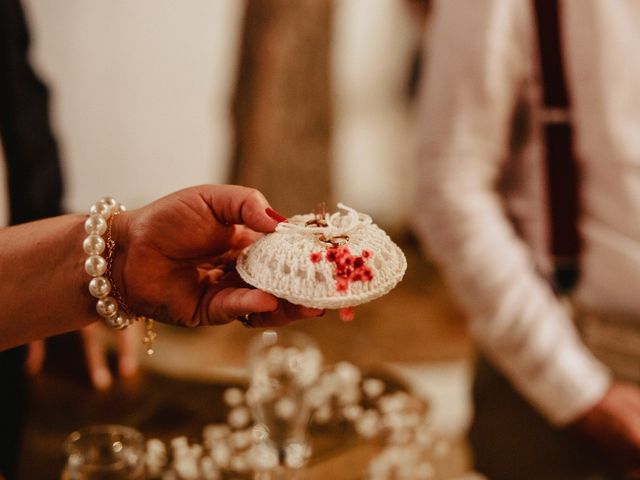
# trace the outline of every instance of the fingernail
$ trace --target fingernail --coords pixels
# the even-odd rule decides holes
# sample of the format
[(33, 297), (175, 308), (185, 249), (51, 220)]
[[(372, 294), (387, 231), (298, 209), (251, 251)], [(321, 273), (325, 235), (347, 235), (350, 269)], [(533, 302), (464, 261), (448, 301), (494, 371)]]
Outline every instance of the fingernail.
[(277, 221), (278, 222), (285, 223), (288, 221), (287, 218), (277, 212), (271, 208), (270, 207), (265, 209), (265, 213), (271, 218)]

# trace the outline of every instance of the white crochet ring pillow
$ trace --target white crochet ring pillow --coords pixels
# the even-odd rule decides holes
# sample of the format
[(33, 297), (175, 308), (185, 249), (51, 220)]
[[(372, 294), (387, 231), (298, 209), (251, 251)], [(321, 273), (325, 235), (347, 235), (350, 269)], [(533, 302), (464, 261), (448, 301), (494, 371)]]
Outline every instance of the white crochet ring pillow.
[(244, 281), (253, 286), (295, 304), (316, 308), (341, 309), (365, 303), (386, 294), (400, 282), (406, 270), (407, 263), (404, 254), (385, 232), (372, 222), (370, 217), (339, 203), (338, 207), (342, 212), (321, 215), (313, 214), (297, 215), (278, 225), (274, 233), (266, 235), (247, 248), (238, 258), (237, 270)]

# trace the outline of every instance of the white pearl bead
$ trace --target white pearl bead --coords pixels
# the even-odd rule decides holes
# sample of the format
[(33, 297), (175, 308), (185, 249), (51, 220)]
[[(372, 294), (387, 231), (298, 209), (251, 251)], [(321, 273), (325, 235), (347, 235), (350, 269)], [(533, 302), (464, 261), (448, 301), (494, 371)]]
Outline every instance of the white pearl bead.
[(104, 250), (106, 245), (104, 239), (100, 235), (90, 234), (83, 242), (83, 248), (85, 252), (89, 255), (100, 255)]
[(128, 315), (125, 312), (119, 311), (115, 314), (107, 317), (106, 316), (105, 321), (109, 327), (116, 329), (123, 329), (128, 327), (132, 322)]
[(102, 235), (106, 232), (107, 228), (107, 223), (104, 217), (100, 215), (90, 215), (88, 219), (85, 222), (85, 231), (89, 234), (93, 234)]
[(102, 276), (99, 276), (92, 279), (89, 284), (89, 290), (91, 295), (96, 298), (102, 298), (106, 296), (110, 293), (111, 289), (111, 285), (108, 279)]
[(119, 205), (117, 207), (120, 212), (125, 212), (127, 210), (125, 206), (121, 204), (117, 204)]
[(99, 201), (114, 209), (118, 204), (118, 203), (113, 197), (107, 196), (108, 197), (104, 197)]
[(107, 219), (111, 216), (112, 210), (110, 206), (103, 202), (99, 201), (94, 204), (90, 207), (90, 215), (100, 215)]
[(99, 314), (103, 317), (107, 318), (113, 316), (118, 310), (118, 303), (112, 296), (107, 296), (107, 297), (99, 299), (96, 305), (96, 309)]
[(102, 257), (98, 255), (91, 255), (86, 259), (85, 264), (85, 270), (90, 276), (96, 277), (100, 276), (104, 274), (107, 268), (107, 264), (106, 260)]

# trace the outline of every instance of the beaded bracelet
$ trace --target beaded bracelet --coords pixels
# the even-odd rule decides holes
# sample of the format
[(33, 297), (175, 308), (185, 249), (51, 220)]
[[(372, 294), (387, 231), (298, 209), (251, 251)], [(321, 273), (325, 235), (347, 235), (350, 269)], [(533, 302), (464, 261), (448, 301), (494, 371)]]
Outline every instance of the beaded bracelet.
[(83, 248), (88, 257), (85, 261), (85, 270), (92, 278), (89, 284), (89, 291), (92, 296), (97, 299), (96, 310), (108, 326), (114, 329), (121, 330), (125, 329), (136, 321), (141, 320), (145, 322), (145, 335), (143, 340), (148, 356), (154, 353), (152, 346), (156, 334), (153, 328), (153, 319), (137, 315), (131, 312), (120, 293), (113, 282), (112, 273), (113, 260), (115, 255), (116, 244), (112, 237), (112, 223), (114, 218), (126, 210), (124, 206), (111, 197), (105, 197), (91, 206), (89, 216), (84, 224), (85, 230), (88, 235), (83, 242)]

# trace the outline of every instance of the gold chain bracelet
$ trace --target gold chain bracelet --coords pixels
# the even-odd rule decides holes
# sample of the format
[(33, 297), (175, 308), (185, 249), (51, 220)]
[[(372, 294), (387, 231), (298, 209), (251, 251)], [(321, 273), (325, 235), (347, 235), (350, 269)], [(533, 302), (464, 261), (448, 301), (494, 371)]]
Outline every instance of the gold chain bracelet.
[[(127, 209), (111, 197), (105, 197), (91, 206), (89, 218), (85, 222), (85, 230), (88, 235), (83, 242), (83, 249), (89, 256), (85, 262), (85, 271), (93, 277), (89, 284), (89, 291), (92, 296), (98, 299), (96, 309), (98, 313), (111, 328), (122, 330), (137, 321), (144, 321), (145, 331), (143, 341), (147, 355), (154, 354), (153, 343), (157, 335), (154, 329), (154, 323), (152, 319), (134, 314), (127, 305), (123, 297), (116, 287), (113, 278), (113, 264), (116, 248), (116, 244), (112, 237), (112, 226), (114, 218)], [(101, 237), (106, 233), (105, 238)]]

